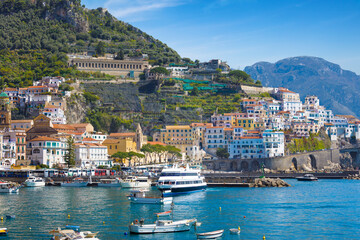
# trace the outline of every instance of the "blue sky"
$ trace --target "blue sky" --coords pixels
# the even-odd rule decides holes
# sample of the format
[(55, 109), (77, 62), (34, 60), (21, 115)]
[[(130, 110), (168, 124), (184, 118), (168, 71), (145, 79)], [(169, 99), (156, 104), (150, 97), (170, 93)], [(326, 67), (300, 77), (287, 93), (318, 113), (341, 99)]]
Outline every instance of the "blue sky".
[(354, 0), (337, 1), (331, 0), (193, 0), (81, 0), (88, 8), (105, 7), (116, 17), (137, 27), (165, 43), (176, 51), (183, 57), (188, 57), (202, 61), (218, 58), (228, 62), (232, 68), (240, 69), (259, 61), (265, 61), (274, 62), (283, 58), (297, 56), (317, 56), (338, 64), (343, 68), (360, 74), (360, 0)]

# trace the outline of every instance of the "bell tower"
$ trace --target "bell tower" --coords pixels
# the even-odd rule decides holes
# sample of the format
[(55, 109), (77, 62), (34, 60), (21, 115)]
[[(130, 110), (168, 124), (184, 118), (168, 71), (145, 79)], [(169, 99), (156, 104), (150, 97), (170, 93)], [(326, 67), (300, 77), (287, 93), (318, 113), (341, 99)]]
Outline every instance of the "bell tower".
[(140, 125), (138, 122), (137, 126), (135, 138), (136, 145), (137, 151), (140, 151), (141, 147), (142, 149), (143, 143), (143, 133)]
[(3, 91), (0, 95), (0, 129), (9, 128), (11, 127), (11, 104), (9, 96), (4, 92)]

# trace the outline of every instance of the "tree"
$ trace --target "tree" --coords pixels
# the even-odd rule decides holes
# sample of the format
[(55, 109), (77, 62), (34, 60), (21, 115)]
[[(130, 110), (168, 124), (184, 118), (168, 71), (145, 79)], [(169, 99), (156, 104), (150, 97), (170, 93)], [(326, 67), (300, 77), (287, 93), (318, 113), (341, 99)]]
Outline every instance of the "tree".
[(225, 148), (218, 148), (216, 152), (216, 156), (222, 159), (224, 159), (229, 158), (230, 154), (228, 152)]
[(117, 152), (112, 155), (110, 156), (116, 160), (114, 161), (120, 163), (124, 164), (123, 160), (126, 159), (127, 159), (128, 155), (128, 153), (126, 152)]
[(151, 144), (147, 144), (143, 145), (141, 149), (139, 150), (145, 154), (145, 160), (146, 162), (149, 158), (151, 163), (152, 161), (152, 154), (154, 151), (154, 150)]
[(182, 156), (181, 154), (181, 150), (175, 147), (176, 146), (167, 145), (166, 147), (165, 145), (165, 150), (166, 150), (168, 155), (171, 155), (171, 160), (174, 161), (177, 157), (181, 157)]
[(105, 43), (101, 41), (97, 44), (97, 45), (95, 50), (97, 55), (100, 56), (104, 56), (105, 52)]
[(67, 140), (67, 148), (66, 152), (64, 156), (65, 163), (67, 164), (68, 168), (75, 166), (75, 157), (76, 159), (75, 152), (75, 146), (73, 137), (69, 136)]
[(115, 58), (117, 60), (124, 60), (124, 54), (123, 50), (120, 50), (117, 54)]
[(200, 90), (196, 87), (194, 87), (192, 91), (190, 93), (191, 96), (198, 96), (200, 94)]

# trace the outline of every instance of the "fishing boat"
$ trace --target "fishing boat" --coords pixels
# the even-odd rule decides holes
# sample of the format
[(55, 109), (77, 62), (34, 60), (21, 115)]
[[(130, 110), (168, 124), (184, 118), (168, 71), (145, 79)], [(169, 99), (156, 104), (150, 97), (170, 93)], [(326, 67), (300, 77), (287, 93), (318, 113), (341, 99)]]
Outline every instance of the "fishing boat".
[(43, 178), (40, 177), (30, 176), (24, 183), (26, 187), (41, 187), (45, 186), (45, 182)]
[(0, 193), (18, 193), (19, 191), (20, 185), (17, 185), (12, 183), (6, 182), (1, 182), (0, 180)]
[(88, 183), (86, 180), (85, 182), (83, 178), (75, 178), (71, 181), (63, 182), (60, 184), (62, 187), (86, 187)]
[(121, 187), (121, 182), (119, 178), (115, 178), (117, 179), (100, 179), (100, 182), (98, 183), (98, 187)]
[(95, 236), (99, 233), (98, 232), (94, 233), (90, 232), (91, 231), (78, 232), (71, 229), (65, 229), (63, 230), (59, 228), (57, 230), (53, 230), (49, 232), (52, 236), (53, 234), (52, 240), (101, 240)]
[(124, 188), (147, 188), (151, 186), (151, 183), (148, 177), (135, 176), (131, 176), (121, 181), (121, 187)]
[(155, 195), (154, 197), (146, 195), (148, 194), (146, 193), (150, 191), (145, 189), (141, 189), (139, 190), (134, 190), (130, 191), (130, 196), (129, 194), (128, 199), (133, 203), (152, 204), (171, 204), (173, 200), (173, 198), (171, 197), (166, 197), (162, 196), (156, 197)]
[(235, 228), (229, 229), (230, 233), (235, 235), (236, 234), (240, 234), (241, 230), (239, 226), (238, 228)]
[(0, 236), (2, 236), (7, 235), (8, 231), (7, 228), (0, 228)]
[(196, 221), (196, 219), (190, 219), (177, 221), (167, 220), (158, 220), (153, 224), (144, 224), (144, 220), (142, 218), (139, 222), (136, 218), (129, 226), (129, 229), (130, 233), (141, 234), (163, 233), (189, 231)]
[(197, 234), (197, 239), (215, 239), (221, 237), (222, 237), (224, 230), (216, 230), (216, 231), (201, 233), (197, 233), (196, 236)]
[(295, 178), (299, 181), (316, 181), (319, 179), (312, 174), (306, 174), (303, 176)]
[(171, 168), (162, 170), (160, 177), (157, 183), (157, 187), (160, 191), (164, 191), (169, 190), (169, 192), (164, 193), (164, 196), (168, 196), (181, 194), (194, 192), (199, 191), (203, 191), (207, 188), (207, 184), (204, 179), (204, 176), (201, 175), (200, 170), (194, 169), (190, 169), (188, 165), (185, 167), (187, 168), (174, 166)]

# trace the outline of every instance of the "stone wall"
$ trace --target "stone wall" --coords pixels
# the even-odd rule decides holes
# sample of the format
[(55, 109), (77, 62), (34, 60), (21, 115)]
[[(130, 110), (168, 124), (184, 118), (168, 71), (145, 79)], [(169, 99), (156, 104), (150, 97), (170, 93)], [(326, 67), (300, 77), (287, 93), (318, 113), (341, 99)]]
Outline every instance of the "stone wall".
[(241, 85), (241, 89), (247, 94), (259, 94), (267, 92), (270, 93), (273, 91), (273, 88), (267, 87), (259, 87), (251, 86)]
[(247, 172), (260, 171), (262, 164), (267, 169), (281, 171), (293, 170), (298, 171), (312, 171), (336, 168), (339, 166), (340, 160), (340, 155), (338, 149), (331, 149), (333, 150), (328, 150), (312, 152), (302, 153), (281, 157), (270, 158), (256, 159), (229, 159), (207, 160), (203, 161), (203, 163), (207, 169), (211, 170), (224, 171), (240, 171)]

